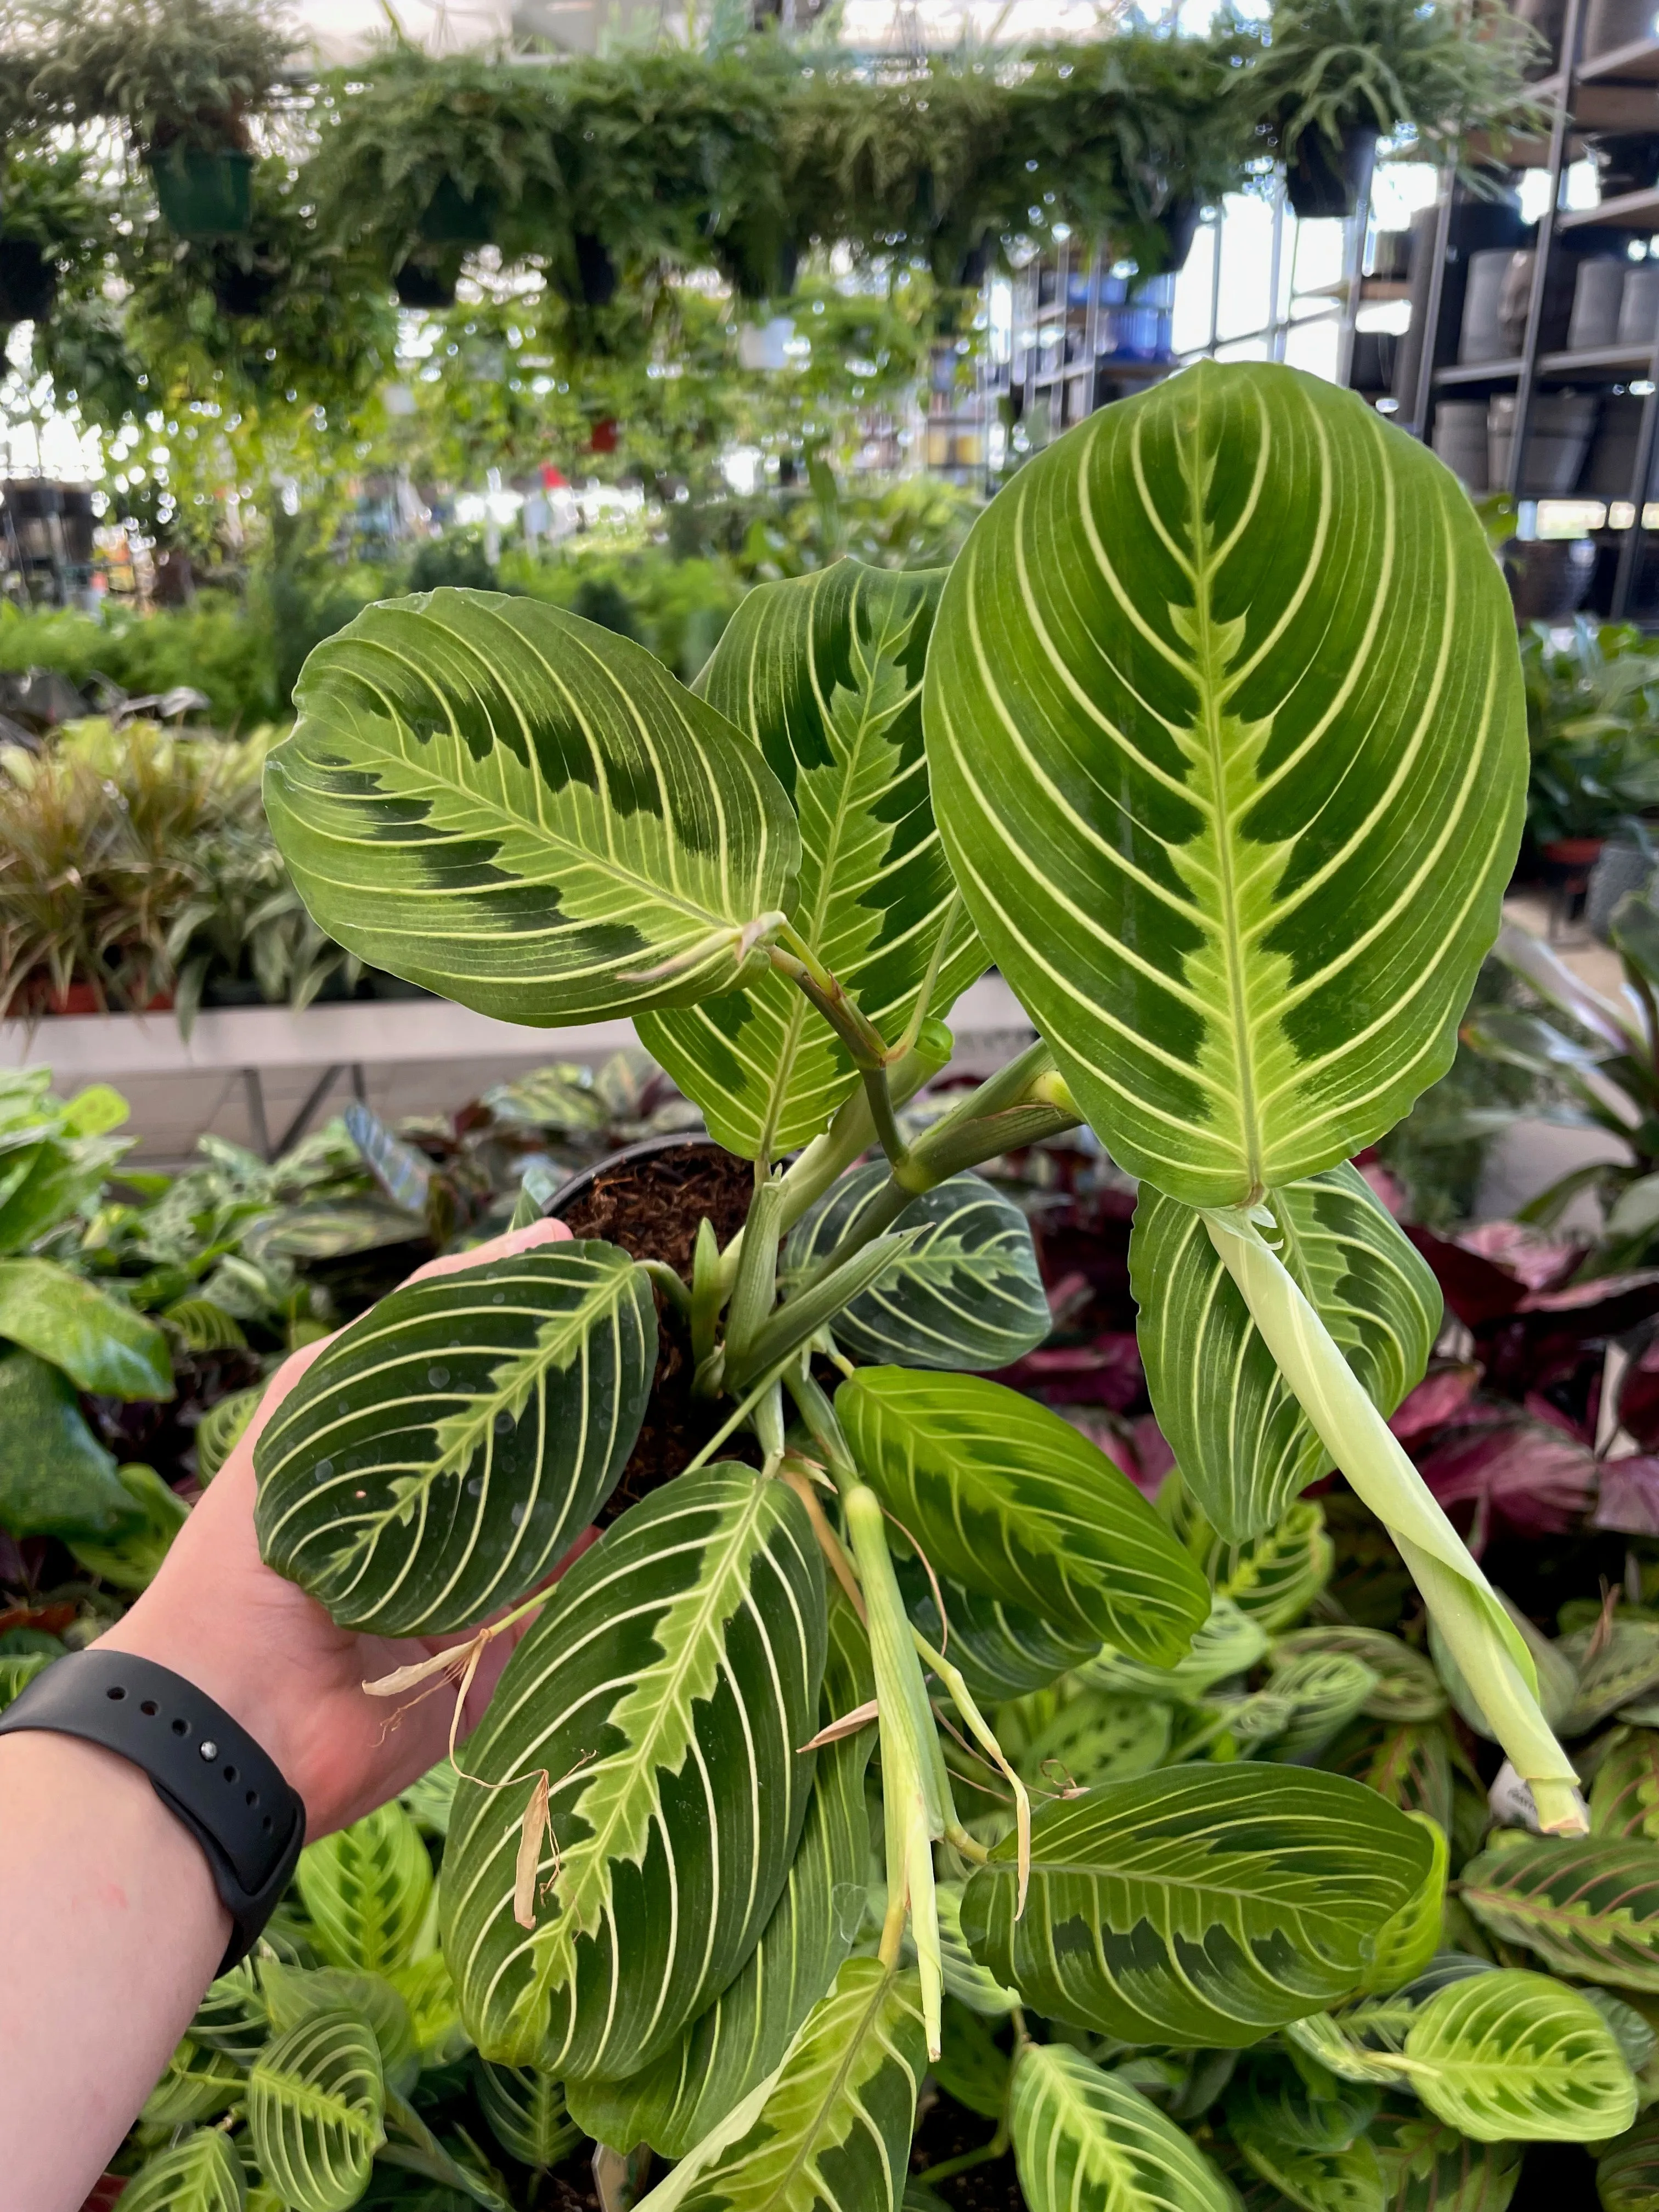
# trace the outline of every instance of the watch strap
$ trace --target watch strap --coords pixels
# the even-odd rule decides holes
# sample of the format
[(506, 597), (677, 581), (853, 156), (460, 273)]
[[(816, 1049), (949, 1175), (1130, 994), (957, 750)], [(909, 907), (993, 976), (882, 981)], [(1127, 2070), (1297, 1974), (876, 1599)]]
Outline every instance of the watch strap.
[(304, 1803), (258, 1742), (215, 1701), (166, 1667), (125, 1652), (95, 1647), (62, 1657), (36, 1675), (0, 1716), (0, 1736), (25, 1730), (47, 1731), (78, 1738), (126, 1759), (147, 1775), (157, 1794), (195, 1837), (207, 1857), (218, 1895), (234, 1923), (232, 1941), (218, 1972), (222, 1973), (246, 1955), (287, 1887), (306, 1838)]

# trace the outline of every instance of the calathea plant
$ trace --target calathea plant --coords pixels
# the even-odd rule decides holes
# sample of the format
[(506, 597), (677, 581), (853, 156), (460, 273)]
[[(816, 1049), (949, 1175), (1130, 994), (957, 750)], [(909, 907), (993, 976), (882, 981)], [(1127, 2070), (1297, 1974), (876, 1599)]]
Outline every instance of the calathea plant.
[[(483, 2058), (549, 2087), (601, 2143), (678, 2160), (653, 2207), (893, 2206), (902, 2191), (919, 2083), (942, 2047), (946, 1989), (1016, 2023), (1010, 2120), (1030, 2203), (1096, 2203), (1129, 2138), (1146, 2203), (1224, 2205), (1228, 2185), (1133, 2084), (1097, 2063), (1138, 2043), (1237, 2049), (1421, 1971), (1444, 1865), (1429, 1830), (1348, 1777), (1255, 1760), (1182, 1764), (1079, 1790), (1059, 1766), (1036, 1808), (986, 1708), (1083, 1666), (1109, 1694), (1206, 1665), (1230, 1629), (1194, 1553), (1078, 1431), (988, 1378), (1048, 1327), (1024, 1223), (971, 1169), (1085, 1115), (1142, 1187), (1133, 1261), (1150, 1388), (1186, 1483), (1229, 1557), (1271, 1534), (1334, 1462), (1395, 1534), (1465, 1691), (1508, 1753), (1545, 1830), (1582, 1831), (1574, 1774), (1540, 1712), (1532, 1654), (1385, 1426), (1438, 1328), (1434, 1282), (1350, 1164), (1445, 1066), (1518, 841), (1527, 768), (1518, 666), (1504, 584), (1452, 477), (1350, 396), (1284, 368), (1205, 366), (1091, 419), (1024, 471), (976, 526), (948, 580), (837, 568), (752, 594), (692, 690), (631, 643), (541, 605), (453, 590), (372, 609), (313, 656), (266, 785), (274, 830), (316, 920), (361, 957), (488, 1012), (542, 1024), (630, 1013), (753, 1188), (735, 1234), (702, 1218), (687, 1267), (582, 1237), (405, 1288), (342, 1333), (280, 1408), (256, 1451), (263, 1553), (353, 1628), (475, 1636), (444, 1667), (536, 1608), (483, 1726), (464, 1748), (440, 1888), (443, 1954)], [(1434, 2014), (1437, 2058), (1501, 2069), (1505, 2102), (1453, 2121), (1476, 2136), (1617, 2133), (1634, 2111), (1630, 2075), (1595, 2021), (1578, 2101), (1540, 2085), (1544, 2037), (1462, 1999)], [(990, 953), (1022, 996), (1042, 1040), (910, 1137), (897, 1109), (949, 1057), (941, 1016)], [(303, 2130), (281, 2187), (292, 2204), (352, 2203)], [(621, 1484), (631, 1502), (549, 1595), (545, 1575)], [(872, 1881), (865, 1801), (879, 1745), (880, 1872)]]

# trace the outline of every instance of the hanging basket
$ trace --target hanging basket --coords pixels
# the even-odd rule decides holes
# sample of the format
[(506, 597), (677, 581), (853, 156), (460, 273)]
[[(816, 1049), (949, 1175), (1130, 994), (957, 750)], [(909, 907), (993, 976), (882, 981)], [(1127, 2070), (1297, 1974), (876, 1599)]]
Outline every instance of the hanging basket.
[(245, 234), (252, 228), (253, 156), (234, 149), (208, 150), (177, 143), (149, 155), (149, 165), (162, 217), (179, 237), (193, 240)]
[(609, 304), (617, 291), (619, 279), (616, 264), (604, 242), (594, 234), (579, 231), (573, 234), (572, 241), (580, 299), (586, 307), (598, 307)]
[(492, 195), (482, 190), (468, 198), (451, 176), (442, 178), (419, 220), (418, 231), (421, 240), (430, 244), (477, 246), (493, 243), (497, 206)]
[(56, 293), (58, 278), (56, 267), (36, 240), (0, 234), (0, 326), (40, 319), (48, 313)]
[(1335, 145), (1322, 133), (1310, 130), (1302, 132), (1286, 168), (1286, 192), (1291, 210), (1300, 220), (1346, 218), (1355, 214), (1360, 193), (1368, 185), (1378, 133), (1374, 127), (1352, 126), (1343, 131), (1340, 145)]
[(1195, 197), (1185, 196), (1171, 200), (1157, 220), (1156, 227), (1163, 240), (1165, 256), (1161, 274), (1180, 273), (1188, 259), (1201, 218), (1201, 206)]

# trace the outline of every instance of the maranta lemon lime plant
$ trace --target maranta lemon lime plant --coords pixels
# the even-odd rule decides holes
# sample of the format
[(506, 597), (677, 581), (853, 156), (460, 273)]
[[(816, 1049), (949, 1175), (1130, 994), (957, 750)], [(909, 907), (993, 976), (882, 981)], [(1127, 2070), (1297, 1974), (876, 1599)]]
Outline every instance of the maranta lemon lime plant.
[[(1351, 1163), (1443, 1072), (1517, 849), (1527, 774), (1520, 669), (1507, 592), (1462, 492), (1437, 460), (1347, 394), (1284, 368), (1205, 364), (1092, 417), (1029, 465), (983, 514), (948, 576), (836, 568), (756, 591), (690, 690), (633, 643), (538, 604), (453, 590), (372, 608), (313, 655), (266, 786), (274, 830), (316, 921), (361, 957), (488, 1012), (548, 1026), (627, 1013), (753, 1183), (740, 1231), (702, 1220), (685, 1269), (586, 1237), (401, 1291), (344, 1331), (285, 1402), (256, 1451), (264, 1555), (354, 1628), (450, 1632), (535, 1609), (481, 1729), (461, 1747), (435, 1899), (398, 1807), (307, 1855), (305, 1960), (271, 1956), (218, 1987), (178, 2084), (243, 2064), (248, 2144), (274, 2201), (321, 2212), (355, 2203), (386, 2161), (480, 2204), (505, 2201), (473, 2147), (440, 2144), (409, 2100), (422, 2051), (475, 2054), (484, 2116), (512, 2156), (541, 2167), (591, 2136), (607, 2203), (709, 2212), (893, 2212), (906, 2194), (918, 2097), (931, 2074), (1009, 2143), (1033, 2212), (1204, 2212), (1236, 2203), (1235, 2169), (1303, 2207), (1383, 2207), (1418, 2173), (1421, 2201), (1498, 2212), (1527, 2139), (1608, 2141), (1631, 2128), (1652, 2036), (1632, 2008), (1504, 1961), (1442, 1954), (1451, 1790), (1444, 1735), (1415, 1801), (1373, 1763), (1316, 1763), (1350, 1723), (1443, 1730), (1444, 1695), (1426, 1661), (1375, 1631), (1290, 1626), (1329, 1571), (1310, 1483), (1338, 1465), (1407, 1560), (1460, 1700), (1507, 1753), (1539, 1830), (1464, 1903), (1518, 1943), (1587, 1818), (1526, 1642), (1386, 1426), (1440, 1328), (1434, 1281)], [(974, 1168), (1085, 1118), (1140, 1191), (1131, 1264), (1152, 1398), (1180, 1468), (1155, 1509), (1078, 1429), (991, 1379), (1049, 1326), (1024, 1218)], [(951, 1001), (994, 959), (1027, 1007), (1041, 1042), (922, 1123), (898, 1109), (949, 1063)], [(166, 2150), (221, 2177), (181, 2203), (240, 2202), (236, 2145), (210, 2130)], [(546, 1571), (622, 1485), (631, 1500), (550, 1595)], [(662, 1429), (668, 1377), (685, 1450), (641, 1480), (638, 1439)], [(1232, 2070), (1226, 2148), (1196, 2124)], [(1267, 1655), (1265, 1687), (1213, 1701)]]

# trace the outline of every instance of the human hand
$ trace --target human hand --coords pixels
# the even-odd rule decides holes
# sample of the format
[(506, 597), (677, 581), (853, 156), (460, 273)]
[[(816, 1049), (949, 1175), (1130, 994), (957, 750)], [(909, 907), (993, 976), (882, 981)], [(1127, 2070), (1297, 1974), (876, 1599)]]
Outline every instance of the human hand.
[[(444, 1677), (396, 1702), (370, 1697), (361, 1685), (471, 1640), (469, 1634), (393, 1641), (337, 1627), (322, 1606), (260, 1560), (254, 1529), (254, 1445), (262, 1429), (328, 1340), (295, 1352), (274, 1376), (253, 1420), (181, 1529), (155, 1581), (100, 1644), (147, 1657), (179, 1674), (217, 1701), (258, 1741), (306, 1802), (307, 1833), (313, 1839), (352, 1822), (405, 1787), (444, 1756), (454, 1711), (454, 1693)], [(446, 1255), (416, 1271), (413, 1281), (486, 1263), (570, 1235), (561, 1223), (539, 1222), (460, 1255)], [(486, 1644), (467, 1697), (462, 1730), (477, 1725), (514, 1645), (531, 1624), (527, 1618)], [(590, 1531), (561, 1566), (593, 1540)]]

